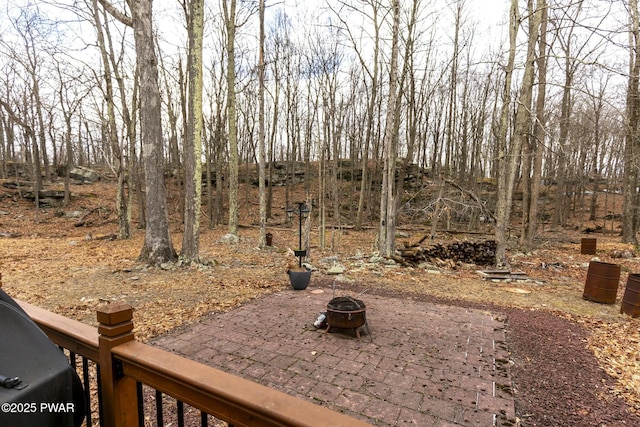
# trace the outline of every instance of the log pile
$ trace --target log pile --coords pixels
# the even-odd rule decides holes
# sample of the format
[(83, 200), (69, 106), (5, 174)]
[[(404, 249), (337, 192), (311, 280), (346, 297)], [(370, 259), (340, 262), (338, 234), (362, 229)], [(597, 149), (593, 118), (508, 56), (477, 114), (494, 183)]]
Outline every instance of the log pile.
[(438, 244), (433, 245), (429, 248), (424, 248), (417, 245), (409, 245), (399, 249), (400, 256), (393, 259), (404, 265), (411, 266), (415, 266), (424, 262), (429, 262), (436, 265), (448, 265), (455, 266), (456, 262), (469, 263), (480, 265), (491, 265), (495, 264), (496, 243), (495, 240), (484, 240), (486, 241), (473, 242), (467, 241), (455, 242), (448, 245)]

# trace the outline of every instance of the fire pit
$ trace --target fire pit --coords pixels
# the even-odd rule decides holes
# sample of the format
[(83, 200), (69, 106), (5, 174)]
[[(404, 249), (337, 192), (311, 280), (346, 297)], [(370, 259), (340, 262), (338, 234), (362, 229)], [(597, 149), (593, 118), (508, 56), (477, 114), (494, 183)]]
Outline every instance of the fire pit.
[(361, 338), (359, 330), (362, 326), (365, 326), (370, 336), (366, 318), (366, 305), (360, 300), (348, 297), (337, 297), (332, 299), (327, 306), (326, 320), (328, 325), (325, 332), (330, 332), (331, 328), (353, 329), (357, 338)]

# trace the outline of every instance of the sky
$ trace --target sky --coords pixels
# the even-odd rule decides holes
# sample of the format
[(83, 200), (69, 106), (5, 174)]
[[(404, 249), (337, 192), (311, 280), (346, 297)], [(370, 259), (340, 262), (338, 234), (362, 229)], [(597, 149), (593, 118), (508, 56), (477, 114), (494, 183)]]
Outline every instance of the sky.
[[(465, 16), (468, 24), (473, 24), (472, 54), (480, 61), (487, 52), (504, 54), (507, 48), (508, 16), (509, 0), (465, 0), (464, 4)], [(58, 28), (62, 31), (69, 22), (71, 30), (67, 29), (67, 34), (75, 37), (75, 41), (71, 40), (64, 41), (66, 46), (77, 44), (78, 49), (84, 48), (86, 44), (95, 44), (95, 32), (90, 24), (73, 24), (74, 14), (63, 7), (53, 7), (56, 3), (61, 5), (70, 4), (78, 0), (51, 0), (47, 1), (27, 0), (6, 0), (5, 6), (0, 6), (0, 38), (11, 45), (14, 31), (7, 17), (15, 17), (23, 10), (20, 6), (35, 2), (48, 18), (59, 22)], [(156, 16), (156, 29), (161, 33), (160, 37), (163, 51), (169, 55), (179, 52), (184, 53), (185, 37), (183, 19), (178, 0), (154, 0), (154, 12)], [(291, 17), (295, 26), (308, 29), (328, 20), (338, 23), (336, 17), (327, 10), (327, 0), (266, 0), (267, 7), (267, 19), (274, 16), (277, 8), (284, 8)], [(437, 14), (436, 24), (427, 20), (425, 26), (438, 25), (437, 35), (438, 39), (437, 49), (441, 55), (448, 56), (453, 37), (454, 0), (421, 0), (424, 6), (421, 10), (421, 15)], [(603, 56), (603, 60), (613, 68), (624, 70), (625, 55), (616, 49), (608, 49)], [(254, 48), (257, 44), (257, 29), (247, 26), (241, 30), (239, 43), (245, 43), (244, 48)], [(88, 56), (88, 50), (78, 50), (80, 59), (98, 61), (97, 53), (92, 58)], [(621, 15), (612, 15), (611, 26), (622, 25)], [(357, 14), (349, 16), (349, 24), (357, 27)], [(219, 0), (206, 0), (210, 8), (219, 7)], [(604, 5), (608, 3), (598, 0), (590, 0), (586, 3)], [(205, 43), (212, 43), (217, 34), (210, 34)], [(255, 63), (255, 58), (247, 57), (243, 58), (248, 63)], [(601, 18), (595, 10), (594, 22)], [(209, 32), (217, 31), (210, 22)], [(521, 29), (519, 37), (524, 38), (526, 33)], [(257, 27), (255, 18), (252, 26)], [(125, 0), (114, 0), (121, 3)], [(369, 24), (363, 23), (363, 28)], [(402, 0), (407, 3), (411, 0)]]
[[(46, 2), (30, 0), (7, 0), (5, 4), (0, 7), (0, 37), (7, 39), (13, 30), (8, 17), (14, 18), (24, 10), (24, 6), (28, 4), (35, 4), (49, 19), (61, 21), (61, 25), (57, 26), (62, 30), (69, 23), (79, 38), (89, 39), (94, 37), (94, 32), (89, 24), (79, 25), (72, 23), (76, 19), (65, 5), (73, 4), (75, 0), (51, 0)], [(482, 36), (482, 42), (494, 46), (504, 39), (505, 26), (500, 24), (505, 22), (508, 5), (508, 0), (466, 0), (465, 6), (469, 19), (477, 21), (478, 34)], [(325, 0), (266, 0), (267, 8), (267, 20), (275, 9), (284, 8), (293, 18), (293, 22), (301, 26), (317, 25), (318, 18), (327, 19), (330, 14), (327, 10)], [(154, 12), (156, 16), (156, 28), (164, 34), (164, 38), (168, 43), (175, 42), (182, 44), (183, 35), (182, 18), (178, 0), (154, 0)], [(423, 0), (424, 9), (433, 12), (439, 13), (442, 17), (439, 21), (443, 26), (443, 32), (447, 32), (447, 28), (451, 26), (452, 13), (451, 0)], [(213, 7), (219, 7), (219, 0), (210, 1), (206, 2)], [(112, 0), (116, 3), (121, 3), (121, 0)]]

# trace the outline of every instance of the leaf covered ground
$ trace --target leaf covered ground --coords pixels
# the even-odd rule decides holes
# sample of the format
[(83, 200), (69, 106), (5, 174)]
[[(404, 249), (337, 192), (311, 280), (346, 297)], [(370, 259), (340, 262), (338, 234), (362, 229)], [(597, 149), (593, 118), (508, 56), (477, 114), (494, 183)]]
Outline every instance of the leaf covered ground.
[[(289, 286), (286, 270), (295, 260), (292, 250), (298, 247), (297, 225), (285, 222), (284, 207), (274, 203), (274, 211), (278, 209), (267, 230), (273, 234), (273, 246), (262, 250), (257, 247), (257, 195), (246, 192), (241, 220), (240, 242), (234, 245), (221, 241), (227, 230), (223, 225), (210, 230), (203, 224), (201, 240), (201, 264), (194, 266), (172, 264), (150, 269), (136, 261), (143, 242), (143, 230), (137, 230), (131, 240), (112, 240), (117, 228), (113, 206), (113, 183), (101, 182), (95, 184), (72, 186), (74, 196), (69, 206), (40, 210), (37, 223), (32, 203), (21, 199), (14, 190), (0, 189), (0, 267), (3, 289), (12, 296), (86, 323), (95, 324), (95, 309), (104, 303), (125, 302), (134, 306), (135, 333), (139, 339), (146, 340), (193, 321), (208, 313), (228, 310), (263, 294), (275, 292)], [(602, 399), (619, 396), (640, 414), (640, 321), (620, 313), (620, 305), (628, 272), (640, 272), (640, 265), (632, 247), (621, 244), (618, 236), (598, 234), (598, 260), (620, 264), (623, 272), (616, 305), (592, 303), (582, 298), (588, 264), (595, 256), (580, 254), (580, 231), (541, 231), (539, 249), (528, 255), (510, 251), (511, 268), (525, 273), (528, 280), (507, 282), (484, 280), (478, 272), (481, 266), (459, 264), (452, 268), (418, 268), (404, 267), (375, 257), (375, 227), (356, 232), (346, 227), (328, 230), (324, 249), (319, 245), (317, 228), (312, 226), (310, 263), (318, 270), (313, 279), (331, 281), (339, 289), (358, 282), (372, 291), (389, 292), (409, 298), (421, 295), (436, 298), (440, 301), (462, 300), (475, 304), (489, 304), (493, 307), (520, 308), (533, 312), (550, 313), (586, 330), (583, 347), (594, 354), (603, 370), (616, 381), (602, 392)], [(429, 230), (418, 225), (400, 226), (398, 242), (415, 242)], [(181, 239), (180, 222), (173, 220), (170, 232), (179, 251)], [(327, 276), (326, 271), (336, 264), (344, 265), (345, 273), (338, 276)], [(439, 233), (436, 241), (446, 243), (466, 236)], [(77, 226), (81, 217), (85, 225)]]

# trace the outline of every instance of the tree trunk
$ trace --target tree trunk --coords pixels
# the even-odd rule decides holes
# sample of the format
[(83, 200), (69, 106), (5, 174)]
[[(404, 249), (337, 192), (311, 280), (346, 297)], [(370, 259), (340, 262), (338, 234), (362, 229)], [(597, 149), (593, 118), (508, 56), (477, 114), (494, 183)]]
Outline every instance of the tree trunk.
[(592, 184), (592, 196), (590, 202), (590, 212), (589, 219), (594, 222), (597, 218), (597, 206), (601, 168), (599, 166), (599, 155), (601, 139), (601, 120), (604, 103), (604, 95), (606, 86), (608, 82), (602, 82), (601, 80), (598, 94), (591, 94), (591, 98), (593, 103), (594, 113), (594, 141), (591, 156), (591, 171), (590, 176), (593, 181)]
[(202, 131), (203, 125), (202, 94), (203, 84), (202, 55), (204, 12), (204, 0), (190, 0), (188, 4), (187, 23), (189, 43), (187, 68), (188, 88), (188, 111), (187, 134), (184, 150), (185, 182), (185, 195), (184, 230), (181, 257), (188, 262), (199, 262), (200, 210), (201, 206), (202, 170)]
[(637, 202), (638, 198), (637, 184), (638, 180), (638, 168), (635, 158), (640, 150), (640, 98), (639, 91), (640, 69), (640, 18), (638, 14), (638, 7), (637, 0), (630, 0), (630, 23), (631, 27), (629, 32), (630, 50), (629, 64), (630, 69), (627, 93), (627, 107), (626, 116), (627, 132), (625, 138), (624, 161), (623, 189), (624, 193), (623, 203), (622, 240), (627, 243), (637, 244), (638, 214)]
[(374, 136), (374, 131), (376, 120), (375, 110), (378, 100), (380, 39), (379, 35), (380, 27), (380, 23), (378, 19), (379, 7), (378, 2), (370, 1), (371, 11), (370, 15), (374, 31), (373, 46), (373, 55), (372, 59), (373, 67), (371, 71), (367, 68), (367, 64), (363, 56), (359, 55), (362, 68), (366, 71), (364, 79), (366, 85), (366, 76), (370, 78), (370, 92), (367, 104), (365, 137), (360, 159), (362, 172), (362, 176), (360, 184), (358, 203), (355, 225), (355, 230), (360, 230), (362, 226), (364, 211), (370, 209), (370, 203), (367, 202), (369, 192), (371, 185), (369, 161), (371, 142)]
[(42, 173), (40, 161), (40, 157), (38, 144), (35, 133), (31, 131), (25, 133), (28, 137), (27, 141), (31, 141), (32, 145), (33, 157), (33, 169), (34, 181), (33, 188), (35, 199), (35, 222), (38, 223), (39, 219), (40, 205), (39, 194), (42, 188)]
[[(532, 123), (531, 108), (534, 79), (535, 47), (538, 38), (541, 16), (541, 10), (538, 6), (534, 11), (533, 0), (528, 0), (528, 19), (529, 25), (527, 49), (527, 54), (518, 105), (515, 121), (515, 129), (513, 139), (509, 149), (504, 144), (504, 154), (499, 157), (500, 165), (500, 178), (498, 182), (498, 201), (496, 231), (496, 239), (497, 245), (496, 262), (498, 266), (507, 265), (506, 248), (508, 235), (507, 231), (510, 217), (516, 180), (522, 148), (528, 142)], [(517, 33), (517, 1), (512, 2), (510, 41), (511, 45), (511, 55), (515, 50), (515, 33)], [(505, 117), (502, 116), (501, 137), (506, 137)], [(505, 85), (505, 91), (509, 89)]]
[(496, 263), (498, 267), (506, 264), (506, 252), (508, 225), (509, 227), (510, 199), (506, 192), (508, 180), (508, 148), (507, 139), (509, 108), (511, 101), (511, 88), (512, 78), (515, 60), (516, 40), (520, 17), (519, 16), (517, 0), (511, 0), (509, 28), (509, 57), (508, 62), (505, 68), (505, 79), (502, 100), (502, 107), (500, 115), (500, 124), (498, 138), (498, 196), (496, 208), (496, 224), (495, 237), (497, 245), (496, 254)]
[(453, 157), (458, 141), (456, 133), (457, 129), (457, 110), (458, 106), (457, 97), (458, 66), (459, 46), (459, 36), (460, 30), (462, 9), (464, 2), (456, 2), (455, 7), (455, 12), (454, 23), (455, 27), (454, 32), (453, 49), (451, 65), (451, 70), (449, 82), (449, 95), (447, 109), (446, 142), (444, 171), (445, 177), (454, 177), (455, 175), (453, 168), (455, 161)]
[[(533, 0), (528, 0), (528, 6), (529, 36), (527, 48), (527, 55), (516, 117), (514, 141), (512, 145), (511, 154), (508, 164), (509, 173), (507, 179), (505, 190), (507, 201), (507, 210), (506, 214), (507, 222), (510, 217), (514, 192), (520, 153), (525, 146), (530, 146), (530, 136), (532, 133), (533, 117), (531, 111), (534, 80), (534, 67), (536, 59), (535, 47), (537, 42), (539, 31), (542, 10), (537, 4), (535, 12), (533, 8)], [(527, 174), (531, 173), (528, 168)]]
[(389, 82), (389, 92), (387, 106), (387, 113), (385, 125), (384, 151), (385, 149), (383, 177), (381, 192), (379, 237), (378, 243), (380, 255), (391, 258), (395, 251), (395, 239), (397, 206), (394, 188), (397, 151), (396, 146), (397, 139), (395, 133), (398, 111), (397, 107), (399, 35), (400, 9), (399, 0), (392, 0), (392, 17), (393, 21), (392, 32), (391, 56)]
[[(259, 107), (258, 118), (259, 122), (258, 137), (258, 160), (259, 200), (259, 240), (258, 245), (262, 250), (266, 245), (266, 233), (267, 203), (265, 183), (266, 176), (265, 171), (265, 115), (264, 107), (265, 101), (265, 85), (264, 72), (265, 66), (264, 55), (265, 33), (264, 23), (265, 17), (265, 0), (259, 0), (259, 57), (258, 70), (259, 86)], [(274, 116), (278, 107), (276, 102), (274, 106)]]
[(161, 107), (161, 100), (158, 82), (158, 64), (154, 48), (152, 22), (152, 0), (140, 0), (131, 3), (131, 9), (137, 59), (140, 75), (141, 132), (143, 147), (143, 158), (145, 177), (146, 211), (146, 227), (144, 244), (139, 257), (140, 261), (155, 265), (175, 260), (176, 254), (170, 235), (164, 170)]
[[(107, 135), (108, 146), (113, 158), (113, 171), (116, 176), (116, 212), (118, 219), (118, 238), (127, 239), (131, 237), (130, 224), (130, 206), (127, 199), (125, 185), (126, 181), (123, 154), (118, 139), (117, 123), (115, 113), (115, 101), (112, 77), (112, 65), (114, 65), (113, 73), (116, 72), (116, 62), (112, 48), (111, 37), (108, 25), (102, 23), (98, 6), (97, 0), (93, 0), (93, 17), (96, 27), (96, 31), (101, 58), (104, 69), (105, 101), (107, 112), (105, 127)], [(124, 91), (121, 85), (121, 95)], [(120, 77), (116, 74), (116, 79)], [(122, 104), (125, 105), (125, 99)], [(126, 114), (126, 110), (122, 112)]]
[[(5, 145), (5, 131), (6, 127), (5, 122), (5, 118), (3, 114), (0, 114), (0, 179), (7, 179), (7, 171), (8, 149), (8, 145)], [(66, 192), (65, 195), (66, 198)]]
[(235, 62), (236, 0), (230, 0), (230, 5), (226, 5), (228, 0), (223, 0), (223, 5), (227, 35), (226, 54), (227, 52), (227, 76), (228, 116), (229, 158), (229, 174), (228, 178), (229, 192), (229, 215), (228, 232), (232, 235), (237, 235), (238, 221), (238, 170), (239, 166), (238, 153), (237, 122), (237, 113), (235, 87)]
[(536, 103), (536, 116), (533, 135), (533, 140), (531, 153), (532, 159), (532, 174), (530, 185), (529, 211), (527, 217), (527, 221), (523, 224), (524, 246), (524, 251), (529, 252), (533, 249), (535, 236), (537, 232), (538, 222), (538, 206), (542, 172), (542, 163), (545, 135), (545, 104), (547, 65), (546, 49), (547, 51), (546, 37), (546, 33), (548, 13), (546, 0), (539, 0), (539, 6), (542, 10), (539, 44), (539, 55), (537, 59), (538, 75), (538, 91)]

